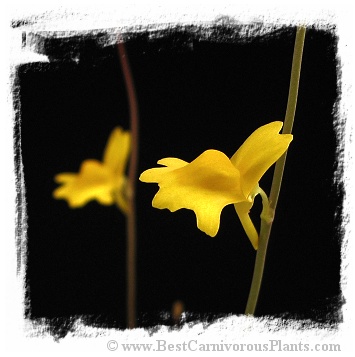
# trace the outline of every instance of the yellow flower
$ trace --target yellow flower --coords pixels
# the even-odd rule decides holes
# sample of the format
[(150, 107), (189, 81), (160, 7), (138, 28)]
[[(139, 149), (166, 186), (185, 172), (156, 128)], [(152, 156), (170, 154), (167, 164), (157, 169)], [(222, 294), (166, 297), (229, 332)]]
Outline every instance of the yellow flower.
[(273, 122), (256, 129), (230, 159), (222, 152), (215, 150), (207, 150), (190, 163), (176, 158), (166, 158), (159, 160), (158, 164), (166, 166), (145, 170), (140, 177), (141, 182), (158, 183), (160, 188), (152, 203), (153, 207), (161, 209), (166, 208), (173, 212), (179, 209), (184, 208), (193, 210), (196, 215), (198, 228), (213, 237), (217, 234), (219, 228), (221, 211), (227, 204), (234, 204), (235, 208), (245, 230), (254, 248), (258, 248), (258, 235), (248, 215), (256, 195), (262, 192), (259, 187), (258, 182), (271, 165), (272, 166), (287, 149), (292, 139), (292, 134), (279, 134), (283, 124), (282, 122)]
[(127, 212), (127, 202), (125, 193), (127, 177), (125, 175), (125, 170), (130, 150), (131, 137), (129, 131), (125, 131), (121, 128), (117, 127), (112, 132), (108, 140), (104, 153), (102, 162), (93, 159), (89, 159), (82, 162), (79, 173), (61, 173), (55, 176), (55, 181), (62, 185), (53, 192), (54, 199), (66, 199), (71, 208), (78, 208), (83, 206), (88, 202), (96, 199), (101, 205), (109, 205), (116, 203), (121, 210), (125, 213)]

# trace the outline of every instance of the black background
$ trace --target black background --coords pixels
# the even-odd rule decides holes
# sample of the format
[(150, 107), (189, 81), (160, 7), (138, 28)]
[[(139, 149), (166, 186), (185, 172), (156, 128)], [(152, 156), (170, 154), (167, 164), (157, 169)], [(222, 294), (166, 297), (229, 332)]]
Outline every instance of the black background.
[[(98, 36), (88, 35), (59, 39), (52, 37), (41, 38), (41, 51), (49, 56), (51, 63), (33, 63), (18, 67), (16, 85), (18, 89), (17, 152), (22, 154), (28, 219), (27, 242), (26, 294), (28, 299), (27, 317), (34, 319), (45, 317), (49, 325), (65, 334), (71, 325), (73, 316), (84, 316), (88, 324), (120, 328), (126, 326), (125, 297), (125, 219), (115, 206), (107, 207), (92, 201), (81, 209), (70, 209), (65, 201), (52, 199), (52, 192), (57, 186), (52, 178), (59, 172), (78, 172), (81, 162), (89, 158), (101, 159), (109, 133), (117, 124), (129, 130), (129, 112), (124, 81), (115, 45), (99, 46)], [(246, 138), (259, 126), (275, 120), (283, 120), (286, 108), (295, 34), (295, 27), (285, 27), (268, 35), (245, 38), (239, 34), (245, 27), (222, 24), (209, 29), (176, 27), (153, 33), (139, 32), (125, 35), (126, 48), (134, 77), (140, 112), (140, 143), (139, 172), (155, 166), (157, 160), (170, 156), (192, 161), (206, 149), (217, 149), (231, 157)], [(337, 38), (334, 29), (321, 30), (307, 28), (297, 110), (281, 193), (270, 241), (262, 289), (256, 314), (308, 320), (325, 324), (335, 324), (341, 320), (340, 265), (341, 214), (342, 188), (334, 185), (334, 174), (342, 168), (334, 126), (337, 100)], [(214, 239), (197, 230), (194, 212), (186, 210), (172, 212), (151, 208), (151, 202), (158, 185), (137, 182), (137, 229), (138, 233), (137, 270), (137, 303), (138, 325), (144, 327), (171, 323), (169, 316), (173, 302), (179, 298), (186, 306), (188, 321), (209, 320), (228, 314), (243, 314), (252, 278), (255, 253), (243, 230), (232, 205), (222, 210), (220, 231)], [(264, 190), (269, 191), (272, 174), (271, 169), (259, 183)], [(252, 213), (256, 223), (262, 206), (257, 199)]]

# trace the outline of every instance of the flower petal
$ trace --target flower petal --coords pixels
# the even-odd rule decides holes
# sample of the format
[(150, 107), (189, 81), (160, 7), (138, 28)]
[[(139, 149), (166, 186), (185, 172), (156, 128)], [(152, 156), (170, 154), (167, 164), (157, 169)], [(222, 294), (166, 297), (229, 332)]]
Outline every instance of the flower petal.
[(80, 172), (77, 174), (71, 174), (65, 173), (57, 175), (55, 179), (64, 184), (56, 189), (53, 193), (54, 198), (59, 199), (64, 199), (68, 201), (70, 207), (83, 207), (88, 201), (96, 199), (96, 200), (105, 205), (111, 205), (113, 201), (112, 191), (115, 185), (115, 181), (114, 176), (108, 168), (100, 162), (96, 160), (85, 160), (81, 166)]
[(293, 138), (292, 134), (278, 134), (282, 127), (283, 123), (279, 121), (276, 121), (260, 127), (251, 134), (233, 156), (230, 160), (236, 168), (240, 171), (242, 191), (247, 196), (256, 185), (267, 170), (284, 154)]
[(69, 183), (73, 181), (77, 178), (77, 174), (75, 173), (59, 173), (61, 174), (57, 174), (54, 179), (56, 183), (62, 184), (67, 183)]
[(167, 208), (172, 212), (182, 208), (192, 209), (196, 215), (198, 228), (213, 237), (217, 234), (219, 227), (221, 211), (226, 205), (242, 201), (246, 199), (241, 190), (240, 185), (240, 176), (238, 171), (232, 164), (226, 155), (219, 151), (215, 150), (207, 150), (193, 161), (188, 164), (182, 160), (171, 158), (160, 160), (159, 163), (171, 165), (167, 167), (149, 169), (142, 173), (140, 180), (144, 182), (157, 182), (160, 188), (153, 200), (153, 207), (161, 209)]
[(177, 158), (173, 158), (169, 157), (170, 158), (165, 158), (158, 161), (157, 163), (161, 165), (167, 166), (167, 167), (175, 169), (180, 168), (187, 165), (189, 163), (185, 161)]
[(161, 167), (157, 168), (149, 169), (145, 171), (140, 175), (139, 180), (143, 182), (152, 183), (159, 183), (163, 174), (182, 167), (188, 165), (188, 162), (182, 160), (177, 158), (165, 158), (160, 160), (156, 163), (167, 166), (168, 167)]
[(127, 162), (130, 150), (131, 140), (131, 136), (129, 131), (125, 131), (120, 127), (116, 127), (112, 132), (109, 138), (104, 152), (103, 163), (108, 167), (114, 172), (119, 175), (123, 175)]
[(121, 211), (123, 213), (127, 215), (129, 213), (130, 207), (129, 208), (128, 190), (127, 186), (128, 181), (126, 176), (121, 176), (118, 182), (118, 185), (114, 188), (113, 193), (114, 200), (117, 206)]

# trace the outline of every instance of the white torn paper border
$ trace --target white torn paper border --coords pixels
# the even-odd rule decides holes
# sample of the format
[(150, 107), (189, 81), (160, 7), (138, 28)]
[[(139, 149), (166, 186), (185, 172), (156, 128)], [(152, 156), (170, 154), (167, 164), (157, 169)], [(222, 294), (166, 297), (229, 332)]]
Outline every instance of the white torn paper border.
[[(211, 3), (191, 1), (182, 1), (167, 5), (166, 2), (143, 1), (117, 2), (113, 5), (100, 4), (96, 6), (78, 5), (49, 5), (21, 4), (15, 1), (10, 7), (6, 19), (1, 21), (5, 36), (5, 50), (1, 75), (2, 115), (0, 136), (2, 161), (6, 164), (1, 176), (1, 274), (4, 274), (1, 305), (2, 327), (1, 335), (5, 343), (1, 350), (23, 353), (31, 351), (38, 353), (79, 353), (91, 355), (108, 352), (118, 344), (116, 352), (123, 353), (120, 343), (154, 343), (156, 348), (158, 341), (166, 340), (166, 344), (180, 344), (182, 348), (190, 343), (191, 351), (207, 344), (231, 344), (238, 344), (239, 352), (248, 352), (248, 344), (267, 344), (281, 339), (283, 344), (312, 343), (328, 343), (341, 344), (341, 354), (355, 350), (350, 341), (354, 331), (353, 304), (354, 278), (352, 274), (354, 246), (352, 240), (353, 186), (351, 178), (353, 171), (352, 152), (353, 106), (353, 49), (351, 9), (340, 3), (303, 1), (281, 7), (276, 4), (251, 1), (247, 4), (219, 1)], [(331, 23), (336, 24), (339, 37), (339, 52), (341, 67), (342, 96), (339, 105), (340, 120), (345, 120), (344, 177), (346, 187), (344, 228), (346, 232), (342, 251), (342, 289), (346, 302), (343, 309), (344, 322), (336, 333), (317, 329), (303, 331), (298, 322), (283, 328), (282, 322), (275, 320), (268, 321), (234, 316), (216, 322), (206, 327), (202, 323), (184, 327), (179, 331), (169, 332), (163, 327), (153, 335), (143, 329), (120, 331), (90, 328), (84, 325), (79, 318), (76, 322), (75, 335), (66, 337), (58, 345), (49, 335), (38, 338), (28, 337), (40, 335), (41, 328), (23, 319), (23, 272), (16, 278), (15, 209), (15, 183), (13, 149), (13, 117), (10, 71), (11, 66), (36, 61), (48, 61), (47, 57), (35, 53), (29, 44), (23, 42), (23, 32), (46, 32), (66, 35), (90, 32), (103, 28), (114, 35), (118, 22), (122, 28), (160, 29), (172, 24), (207, 24), (223, 16), (244, 24), (257, 21), (272, 24), (314, 24), (321, 27)], [(17, 24), (16, 28), (10, 29), (10, 21)], [(273, 331), (275, 326), (281, 327), (277, 332)], [(23, 215), (25, 224), (25, 209)]]

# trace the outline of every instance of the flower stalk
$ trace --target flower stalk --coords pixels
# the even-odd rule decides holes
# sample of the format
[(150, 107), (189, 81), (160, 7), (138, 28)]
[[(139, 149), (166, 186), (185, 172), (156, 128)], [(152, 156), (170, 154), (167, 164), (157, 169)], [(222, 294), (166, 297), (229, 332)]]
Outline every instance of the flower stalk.
[(131, 329), (136, 326), (136, 219), (135, 192), (138, 162), (138, 144), (139, 122), (138, 104), (132, 75), (124, 43), (121, 38), (119, 38), (118, 45), (118, 51), (127, 92), (129, 104), (131, 133), (132, 143), (130, 160), (128, 172), (127, 189), (128, 208), (127, 221), (127, 239), (126, 258), (127, 280), (127, 326)]
[[(277, 204), (281, 186), (287, 152), (287, 150), (278, 160), (275, 167), (269, 200), (268, 221), (261, 215), (261, 225), (259, 239), (259, 245), (256, 256), (253, 278), (245, 312), (246, 315), (254, 315), (261, 286), (265, 263), (268, 243), (271, 231), (273, 219)], [(291, 134), (296, 110), (300, 76), (306, 27), (298, 27), (296, 34), (293, 57), (289, 91), (287, 106), (282, 134)]]

